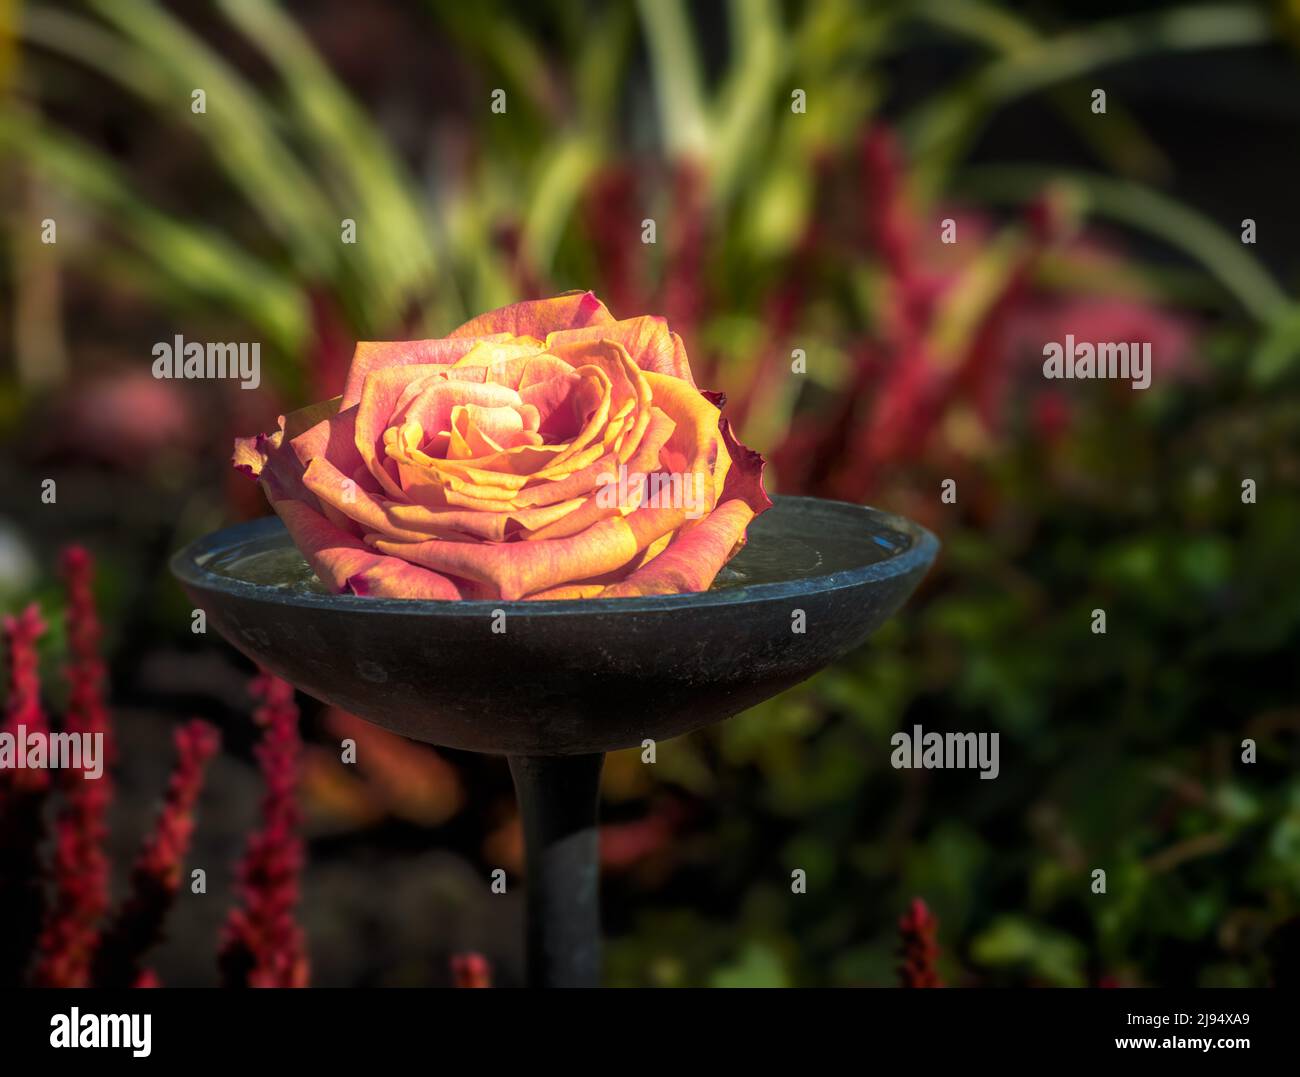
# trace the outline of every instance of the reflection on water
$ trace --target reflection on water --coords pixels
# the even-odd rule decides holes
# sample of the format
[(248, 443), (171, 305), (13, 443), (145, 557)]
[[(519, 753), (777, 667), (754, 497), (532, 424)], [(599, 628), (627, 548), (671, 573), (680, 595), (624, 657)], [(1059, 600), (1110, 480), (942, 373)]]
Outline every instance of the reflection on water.
[(251, 583), (298, 593), (329, 593), (285, 532), (279, 532), (273, 535), (250, 541), (217, 553), (205, 566), (221, 575)]
[[(857, 522), (843, 511), (797, 503), (780, 503), (751, 525), (748, 543), (716, 577), (712, 590), (819, 577), (881, 561), (909, 547), (908, 535), (886, 528), (867, 530), (850, 525)], [(205, 566), (222, 576), (296, 593), (328, 593), (284, 531), (279, 531), (212, 554)]]

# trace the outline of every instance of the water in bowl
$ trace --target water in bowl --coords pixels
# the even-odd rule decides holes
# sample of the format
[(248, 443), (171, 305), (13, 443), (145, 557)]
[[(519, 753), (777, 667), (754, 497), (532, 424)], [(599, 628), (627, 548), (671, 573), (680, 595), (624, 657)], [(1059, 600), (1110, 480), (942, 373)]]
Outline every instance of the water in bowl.
[[(747, 545), (719, 572), (710, 590), (718, 590), (827, 576), (882, 561), (909, 548), (910, 535), (882, 526), (863, 528), (854, 510), (854, 526), (845, 528), (845, 509), (836, 510), (833, 505), (807, 509), (808, 502), (781, 502), (751, 524)], [(223, 576), (294, 593), (329, 593), (283, 530), (211, 554), (204, 566)]]

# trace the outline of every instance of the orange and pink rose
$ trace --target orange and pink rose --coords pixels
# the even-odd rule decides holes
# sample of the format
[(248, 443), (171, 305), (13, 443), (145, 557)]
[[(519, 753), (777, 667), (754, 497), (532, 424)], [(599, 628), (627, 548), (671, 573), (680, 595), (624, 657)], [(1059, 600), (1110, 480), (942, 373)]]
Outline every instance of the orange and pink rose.
[(705, 590), (744, 542), (748, 523), (771, 504), (762, 486), (762, 457), (737, 443), (719, 409), (720, 397), (696, 389), (682, 341), (659, 316), (616, 320), (594, 294), (579, 292), (508, 306), (473, 319), (442, 340), (358, 343), (341, 397), (281, 417), (279, 431), (236, 440), (234, 466), (261, 481), (267, 497), (321, 581), (339, 591), (394, 598), (513, 600), (636, 596)]

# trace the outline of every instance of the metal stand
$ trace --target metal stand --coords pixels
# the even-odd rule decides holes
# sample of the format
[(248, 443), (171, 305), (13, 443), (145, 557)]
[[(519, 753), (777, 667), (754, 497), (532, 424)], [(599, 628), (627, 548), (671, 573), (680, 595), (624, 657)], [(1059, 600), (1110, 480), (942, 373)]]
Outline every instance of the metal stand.
[(563, 756), (510, 755), (509, 760), (523, 825), (526, 851), (527, 893), (526, 932), (527, 948), (527, 982), (530, 987), (599, 987), (601, 978), (599, 909), (598, 792), (604, 753)]

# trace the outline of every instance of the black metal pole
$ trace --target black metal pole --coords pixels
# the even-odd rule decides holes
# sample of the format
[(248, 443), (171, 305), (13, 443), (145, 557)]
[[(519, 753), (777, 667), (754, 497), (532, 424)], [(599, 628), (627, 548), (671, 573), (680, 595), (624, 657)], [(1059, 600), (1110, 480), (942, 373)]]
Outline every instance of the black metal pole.
[(600, 952), (598, 831), (597, 827), (599, 782), (605, 754), (561, 756), (511, 755), (509, 760), (524, 830), (526, 857), (527, 909), (526, 913), (527, 981), (530, 987), (600, 987), (601, 974)]

